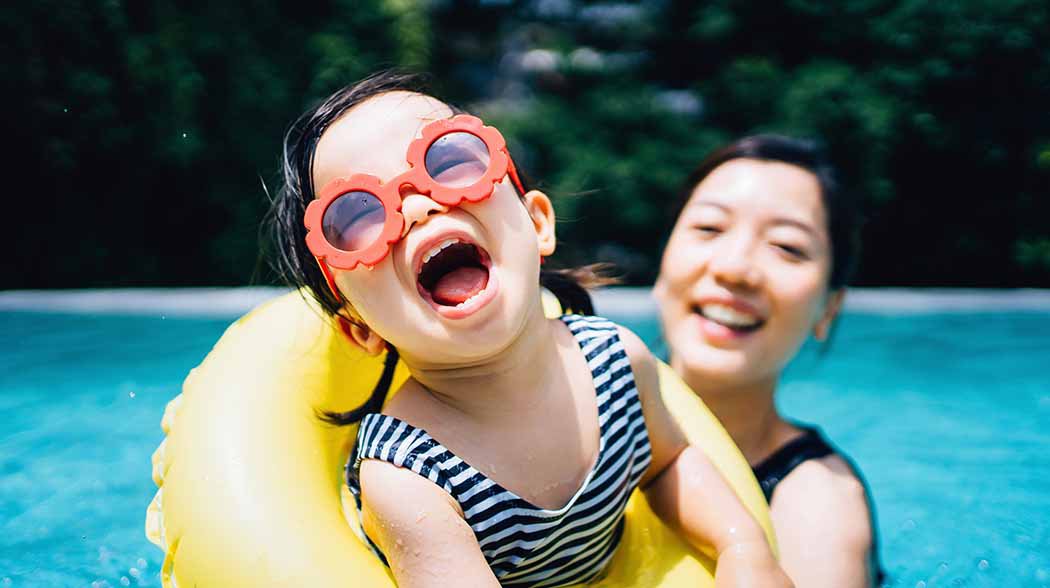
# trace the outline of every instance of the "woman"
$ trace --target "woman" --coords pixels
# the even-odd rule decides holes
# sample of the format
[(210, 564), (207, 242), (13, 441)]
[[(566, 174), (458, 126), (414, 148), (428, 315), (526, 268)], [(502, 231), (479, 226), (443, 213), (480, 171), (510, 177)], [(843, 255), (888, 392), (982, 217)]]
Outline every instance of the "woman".
[(838, 187), (832, 167), (821, 152), (811, 143), (774, 135), (746, 137), (711, 154), (687, 180), (678, 217), (665, 251), (655, 291), (673, 368), (719, 417), (754, 469), (770, 504), (784, 569), (799, 587), (866, 587), (881, 581), (872, 512), (863, 479), (847, 457), (832, 448), (817, 430), (787, 421), (775, 410), (774, 395), (782, 371), (810, 334), (825, 342), (840, 309), (857, 252), (857, 214)]

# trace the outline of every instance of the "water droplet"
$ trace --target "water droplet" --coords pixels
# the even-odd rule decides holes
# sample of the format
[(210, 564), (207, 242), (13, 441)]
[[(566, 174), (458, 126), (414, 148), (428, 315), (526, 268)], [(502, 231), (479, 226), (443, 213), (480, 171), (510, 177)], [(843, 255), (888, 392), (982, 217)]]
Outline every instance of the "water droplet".
[(66, 113), (70, 112), (68, 107), (64, 107), (66, 108), (63, 108), (63, 112)]
[(143, 558), (139, 558), (136, 562), (137, 567), (141, 569), (145, 569), (148, 568), (148, 564), (146, 560)]
[(916, 526), (915, 520), (909, 519), (904, 522), (902, 526), (903, 530), (913, 530)]
[(947, 571), (949, 566), (947, 562), (941, 562), (938, 567), (938, 571), (939, 573), (943, 573)]
[(987, 560), (983, 559), (979, 561), (977, 566), (979, 570), (983, 571), (988, 569), (990, 564)]
[(136, 397), (136, 393), (133, 391), (128, 392), (129, 398), (133, 399)]
[(141, 574), (140, 570), (134, 567), (133, 567), (129, 569), (129, 575), (134, 578), (138, 579), (141, 575)]
[(182, 133), (182, 138), (187, 138), (187, 133), (185, 132)]
[(120, 580), (120, 584), (123, 586), (130, 586), (130, 580), (127, 576), (122, 576)]
[(915, 588), (926, 588), (926, 582), (921, 580), (916, 583)]

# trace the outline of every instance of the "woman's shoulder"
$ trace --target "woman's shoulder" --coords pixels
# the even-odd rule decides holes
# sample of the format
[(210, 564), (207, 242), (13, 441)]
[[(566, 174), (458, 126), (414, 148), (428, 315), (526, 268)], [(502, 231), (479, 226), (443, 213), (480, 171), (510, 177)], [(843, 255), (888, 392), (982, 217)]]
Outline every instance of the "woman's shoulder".
[(818, 543), (851, 546), (855, 549), (866, 551), (872, 546), (872, 533), (866, 488), (847, 460), (836, 453), (811, 459), (800, 464), (780, 482), (771, 504), (771, 514), (780, 536), (783, 533), (797, 536), (792, 539), (781, 537), (782, 543), (802, 539), (804, 544), (811, 544), (810, 538)]

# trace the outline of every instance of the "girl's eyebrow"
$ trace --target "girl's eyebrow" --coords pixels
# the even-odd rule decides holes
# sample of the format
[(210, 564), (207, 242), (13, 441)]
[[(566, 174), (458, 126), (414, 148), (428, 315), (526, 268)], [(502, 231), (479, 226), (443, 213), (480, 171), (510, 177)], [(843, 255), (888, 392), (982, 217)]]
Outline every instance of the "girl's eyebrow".
[(429, 113), (418, 116), (419, 123), (415, 129), (417, 134), (426, 125), (437, 120), (442, 120), (450, 118), (455, 115), (454, 111), (450, 116), (441, 116), (437, 114), (442, 108), (436, 108)]

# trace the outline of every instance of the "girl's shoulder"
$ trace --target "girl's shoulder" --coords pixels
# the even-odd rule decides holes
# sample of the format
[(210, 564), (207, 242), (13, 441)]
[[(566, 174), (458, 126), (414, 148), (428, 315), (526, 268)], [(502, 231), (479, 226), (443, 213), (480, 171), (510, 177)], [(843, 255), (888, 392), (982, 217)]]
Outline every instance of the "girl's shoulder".
[(556, 319), (564, 323), (580, 345), (586, 355), (590, 346), (597, 340), (609, 341), (611, 345), (621, 347), (629, 362), (630, 368), (633, 373), (638, 392), (643, 398), (651, 393), (658, 393), (659, 383), (657, 360), (642, 339), (629, 329), (606, 318), (595, 315), (564, 314)]
[(640, 337), (625, 327), (611, 320), (601, 316), (595, 315), (564, 314), (555, 319), (564, 323), (578, 340), (584, 340), (598, 338), (606, 338), (614, 336), (623, 346), (628, 355), (643, 358), (647, 355), (652, 356), (647, 347)]

